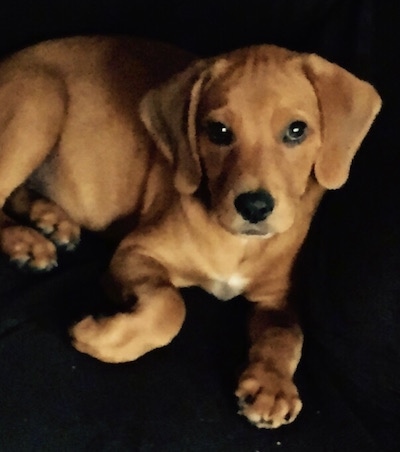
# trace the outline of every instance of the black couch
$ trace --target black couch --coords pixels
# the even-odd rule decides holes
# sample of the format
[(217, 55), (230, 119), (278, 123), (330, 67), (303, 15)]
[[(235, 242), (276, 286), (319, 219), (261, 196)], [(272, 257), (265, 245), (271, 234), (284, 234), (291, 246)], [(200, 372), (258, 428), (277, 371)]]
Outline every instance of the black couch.
[(61, 255), (59, 268), (47, 274), (31, 274), (15, 269), (4, 256), (0, 256), (0, 452), (66, 451), (215, 452), (314, 451), (367, 452), (400, 450), (400, 229), (396, 188), (400, 163), (398, 89), (396, 71), (400, 40), (396, 39), (400, 7), (394, 2), (366, 0), (204, 0), (200, 2), (171, 0), (53, 2), (49, 0), (9, 1), (0, 5), (1, 55), (43, 39), (76, 34), (123, 33), (160, 38), (205, 56), (252, 43), (270, 42), (297, 50), (316, 52), (372, 82), (384, 98), (384, 108), (355, 159), (349, 182), (341, 190), (328, 193), (321, 204), (295, 269), (293, 297), (298, 303), (305, 333), (304, 354), (296, 376), (305, 408), (294, 423), (274, 431), (258, 430), (236, 414), (235, 382), (245, 359), (247, 305), (240, 298), (222, 304), (197, 288), (184, 290), (188, 313), (182, 332), (168, 347), (153, 352), (133, 363), (118, 365), (103, 364), (72, 349), (65, 331), (70, 321), (97, 305), (106, 303), (97, 282), (110, 257), (111, 248), (94, 235), (86, 232), (78, 252)]

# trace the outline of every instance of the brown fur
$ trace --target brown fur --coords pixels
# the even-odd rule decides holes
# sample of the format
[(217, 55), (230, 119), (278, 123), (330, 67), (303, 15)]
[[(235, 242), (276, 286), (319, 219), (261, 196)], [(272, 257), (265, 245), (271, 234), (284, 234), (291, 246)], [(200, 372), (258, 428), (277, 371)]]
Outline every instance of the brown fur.
[[(302, 333), (287, 303), (292, 264), (308, 230), (311, 218), (325, 190), (340, 187), (348, 177), (351, 161), (380, 107), (380, 99), (373, 87), (316, 55), (299, 54), (272, 46), (257, 46), (189, 64), (192, 56), (155, 43), (123, 39), (77, 38), (38, 45), (3, 62), (0, 68), (0, 96), (2, 104), (0, 123), (0, 203), (4, 202), (19, 185), (25, 182), (50, 200), (38, 205), (39, 200), (14, 205), (38, 225), (46, 211), (47, 224), (59, 222), (48, 214), (52, 201), (59, 205), (56, 218), (70, 219), (69, 232), (76, 224), (95, 230), (105, 229), (117, 220), (131, 216), (135, 228), (120, 244), (109, 268), (114, 297), (133, 305), (131, 311), (98, 320), (88, 316), (70, 329), (76, 349), (107, 362), (131, 361), (155, 348), (168, 344), (179, 331), (185, 316), (184, 304), (177, 288), (196, 285), (225, 300), (241, 294), (256, 305), (250, 325), (251, 344), (248, 367), (240, 378), (237, 394), (241, 413), (259, 427), (273, 428), (292, 421), (301, 409), (301, 402), (292, 379), (301, 355)], [(240, 194), (263, 189), (276, 201), (272, 211), (262, 222), (250, 223), (235, 210), (235, 200)], [(225, 123), (234, 133), (234, 142), (224, 146), (212, 144), (205, 130), (209, 120)], [(281, 139), (290, 122), (302, 120), (308, 124), (306, 140), (295, 146), (289, 146)], [(10, 225), (2, 230), (3, 237), (15, 227)], [(6, 238), (3, 248), (12, 255)]]

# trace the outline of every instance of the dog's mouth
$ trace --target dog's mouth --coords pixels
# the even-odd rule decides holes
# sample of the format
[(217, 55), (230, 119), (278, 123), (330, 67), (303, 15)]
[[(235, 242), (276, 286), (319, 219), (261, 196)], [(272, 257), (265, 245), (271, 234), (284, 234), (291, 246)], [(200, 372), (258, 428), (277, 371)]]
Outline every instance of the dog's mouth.
[(263, 238), (269, 238), (273, 236), (274, 235), (272, 232), (268, 232), (252, 229), (248, 229), (241, 232), (239, 233), (242, 235), (249, 236), (253, 236)]
[(251, 237), (263, 239), (267, 239), (275, 235), (275, 231), (272, 230), (266, 223), (255, 225), (248, 222), (244, 222), (238, 215), (233, 222), (226, 222), (221, 218), (216, 217), (221, 226), (232, 234), (238, 236), (247, 237)]
[(239, 226), (235, 228), (234, 234), (249, 237), (253, 237), (258, 238), (267, 239), (275, 235), (275, 231), (270, 227), (267, 222), (264, 222), (256, 225), (246, 222)]

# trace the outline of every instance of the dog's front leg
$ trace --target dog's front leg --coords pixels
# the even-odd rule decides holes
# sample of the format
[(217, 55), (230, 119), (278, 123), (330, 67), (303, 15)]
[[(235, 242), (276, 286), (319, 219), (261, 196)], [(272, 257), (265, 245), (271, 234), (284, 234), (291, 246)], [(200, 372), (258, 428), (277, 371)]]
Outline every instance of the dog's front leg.
[(168, 273), (164, 267), (154, 259), (141, 253), (137, 247), (125, 247), (117, 251), (111, 263), (107, 280), (111, 281), (111, 295), (126, 306), (131, 306), (127, 312), (122, 312), (113, 316), (96, 319), (91, 316), (85, 318), (70, 329), (74, 346), (80, 351), (106, 362), (122, 362), (133, 361), (151, 350), (167, 345), (179, 332), (185, 317), (185, 305), (177, 289), (171, 284)]
[(246, 416), (250, 422), (260, 428), (275, 428), (293, 421), (301, 410), (302, 406), (297, 389), (293, 381), (293, 376), (300, 359), (303, 338), (301, 330), (294, 315), (290, 311), (272, 310), (265, 308), (260, 304), (256, 306), (250, 322), (250, 332), (251, 346), (249, 354), (249, 364), (241, 376), (236, 394), (240, 408), (240, 414)]

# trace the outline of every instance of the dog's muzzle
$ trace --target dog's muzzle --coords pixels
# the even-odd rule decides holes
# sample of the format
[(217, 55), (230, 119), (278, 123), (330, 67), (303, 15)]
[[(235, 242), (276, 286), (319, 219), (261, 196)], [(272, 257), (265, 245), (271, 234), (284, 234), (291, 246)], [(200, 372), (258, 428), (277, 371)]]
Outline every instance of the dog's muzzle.
[(259, 223), (266, 219), (274, 209), (275, 202), (271, 195), (266, 190), (257, 190), (243, 193), (236, 197), (234, 204), (237, 211), (242, 217), (242, 218), (250, 223), (255, 224)]

